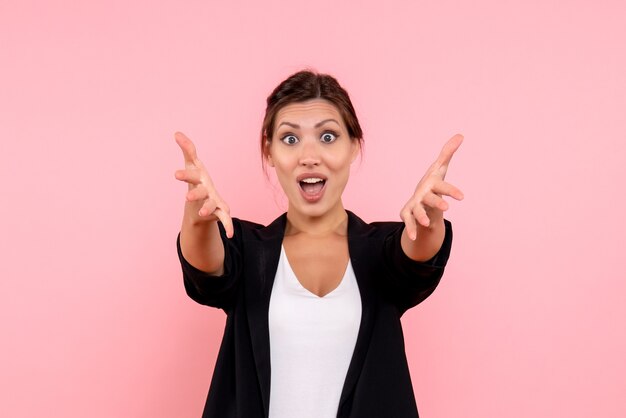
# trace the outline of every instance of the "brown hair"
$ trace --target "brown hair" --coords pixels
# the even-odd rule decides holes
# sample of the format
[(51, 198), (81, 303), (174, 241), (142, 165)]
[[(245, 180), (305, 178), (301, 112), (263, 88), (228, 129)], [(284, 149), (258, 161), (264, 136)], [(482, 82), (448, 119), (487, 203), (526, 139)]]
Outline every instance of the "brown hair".
[(335, 78), (326, 74), (321, 74), (308, 70), (303, 70), (292, 75), (278, 85), (268, 97), (266, 110), (261, 132), (261, 154), (265, 162), (269, 153), (268, 146), (271, 142), (274, 131), (275, 118), (279, 110), (289, 104), (316, 99), (324, 99), (336, 106), (340, 113), (346, 126), (351, 140), (363, 142), (363, 134), (356, 113), (346, 90), (342, 88)]

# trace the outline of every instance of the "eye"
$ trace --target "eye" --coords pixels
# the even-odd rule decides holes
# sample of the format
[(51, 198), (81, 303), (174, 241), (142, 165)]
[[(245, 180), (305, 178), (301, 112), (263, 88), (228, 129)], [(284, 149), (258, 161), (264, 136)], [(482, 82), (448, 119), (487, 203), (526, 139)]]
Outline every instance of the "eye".
[(338, 135), (333, 132), (329, 132), (331, 131), (327, 132), (324, 132), (321, 137), (320, 140), (324, 143), (331, 143), (335, 141), (337, 139)]
[(281, 141), (288, 145), (292, 145), (296, 144), (299, 140), (298, 139), (295, 135), (289, 134), (281, 138)]

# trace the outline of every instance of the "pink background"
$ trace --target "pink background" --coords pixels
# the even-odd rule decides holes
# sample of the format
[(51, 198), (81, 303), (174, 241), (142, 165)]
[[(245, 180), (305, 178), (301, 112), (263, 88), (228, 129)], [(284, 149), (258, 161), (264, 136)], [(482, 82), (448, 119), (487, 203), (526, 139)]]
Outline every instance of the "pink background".
[(0, 5), (0, 180), (2, 184), (0, 262), (0, 417), (200, 417), (224, 323), (224, 313), (195, 304), (184, 293), (175, 247), (185, 188), (172, 177), (183, 161), (172, 134), (180, 129), (197, 142), (199, 152), (235, 216), (267, 223), (286, 208), (278, 184), (264, 178), (256, 143), (266, 96), (281, 79), (306, 65), (335, 75), (350, 91), (366, 133), (364, 160), (356, 164), (344, 204), (367, 220), (395, 219), (420, 177), (446, 139), (460, 131), (467, 139), (451, 164), (449, 180), (461, 187), (467, 197), (448, 211), (456, 232), (453, 253), (445, 278), (433, 296), (404, 317), (408, 354), (420, 413), (427, 418), (472, 417), (626, 417), (626, 326), (625, 195), (626, 163), (626, 8), (622, 1), (395, 1), (379, 2), (347, 1), (91, 1), (3, 1)]

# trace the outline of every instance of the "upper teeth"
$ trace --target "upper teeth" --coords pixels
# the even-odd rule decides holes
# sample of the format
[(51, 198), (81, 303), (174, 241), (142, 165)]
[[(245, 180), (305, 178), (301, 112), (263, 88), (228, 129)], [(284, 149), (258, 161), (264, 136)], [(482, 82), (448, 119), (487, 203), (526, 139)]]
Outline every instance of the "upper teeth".
[(301, 181), (307, 183), (314, 183), (321, 182), (324, 180), (320, 178), (306, 178), (301, 180)]

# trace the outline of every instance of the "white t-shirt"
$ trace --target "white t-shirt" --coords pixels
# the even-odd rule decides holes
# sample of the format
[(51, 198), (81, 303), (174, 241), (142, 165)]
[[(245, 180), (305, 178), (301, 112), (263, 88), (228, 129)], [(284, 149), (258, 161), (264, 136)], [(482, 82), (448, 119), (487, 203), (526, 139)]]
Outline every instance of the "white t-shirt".
[(269, 418), (334, 418), (337, 414), (340, 396), (356, 342), (361, 319), (361, 300), (357, 282), (350, 261), (338, 287), (323, 297), (319, 297), (303, 287), (295, 275), (282, 248), (270, 301), (269, 316), (271, 371)]

